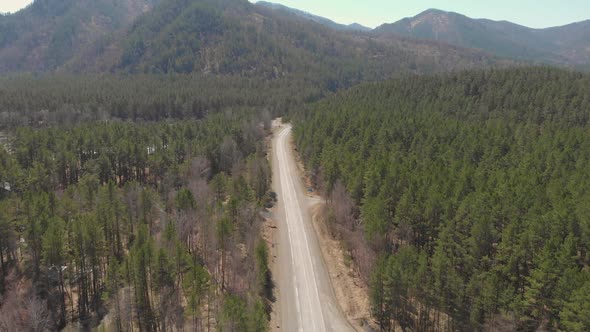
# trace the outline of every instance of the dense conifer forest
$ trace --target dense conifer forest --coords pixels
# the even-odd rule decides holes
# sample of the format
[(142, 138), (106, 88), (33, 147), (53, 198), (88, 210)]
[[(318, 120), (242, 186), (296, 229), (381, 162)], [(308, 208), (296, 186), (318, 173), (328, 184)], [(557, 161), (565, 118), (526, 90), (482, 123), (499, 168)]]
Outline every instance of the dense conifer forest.
[(412, 76), (383, 83), (367, 84), (341, 93), (313, 105), (297, 117), (295, 133), (297, 144), (308, 166), (309, 173), (328, 199), (330, 225), (333, 233), (341, 238), (350, 256), (369, 284), (373, 315), (383, 330), (391, 331), (397, 326), (405, 330), (537, 330), (586, 331), (590, 329), (590, 93), (590, 76), (545, 67), (504, 70), (487, 70), (420, 77)]
[[(256, 107), (264, 94), (247, 94), (248, 89), (233, 90), (230, 81), (223, 81), (225, 94), (210, 92), (220, 86), (210, 81), (176, 78), (23, 78), (2, 81), (0, 91), (3, 113), (4, 138), (0, 147), (0, 292), (1, 305), (0, 330), (57, 330), (67, 325), (94, 326), (108, 313), (101, 327), (113, 330), (165, 331), (175, 328), (265, 331), (272, 297), (267, 244), (262, 238), (262, 209), (274, 203), (269, 193), (270, 176), (265, 139), (269, 132), (272, 108)], [(290, 100), (274, 94), (278, 104), (285, 106)]]
[(202, 119), (209, 115), (230, 109), (255, 108), (269, 116), (293, 110), (307, 102), (320, 99), (328, 91), (320, 82), (294, 79), (268, 81), (261, 79), (232, 76), (180, 75), (82, 75), (60, 74), (35, 75), (13, 74), (0, 78), (0, 129), (12, 128), (20, 126), (45, 127), (56, 125), (75, 125), (80, 123), (112, 120), (119, 121), (151, 122), (188, 119)]

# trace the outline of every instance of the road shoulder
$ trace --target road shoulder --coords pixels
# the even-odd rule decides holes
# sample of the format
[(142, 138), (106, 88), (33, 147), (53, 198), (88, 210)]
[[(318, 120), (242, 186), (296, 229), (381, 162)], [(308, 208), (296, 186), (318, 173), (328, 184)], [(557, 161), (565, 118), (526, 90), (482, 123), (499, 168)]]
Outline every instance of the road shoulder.
[[(371, 319), (370, 312), (370, 305), (368, 291), (368, 286), (360, 277), (358, 273), (353, 267), (352, 263), (347, 264), (345, 260), (345, 252), (340, 241), (334, 238), (328, 230), (324, 221), (323, 214), (325, 206), (325, 200), (318, 195), (307, 193), (307, 206), (312, 217), (312, 225), (317, 237), (322, 254), (336, 298), (341, 311), (352, 326), (356, 331), (376, 331), (378, 328)], [(305, 175), (304, 165), (297, 151), (293, 142), (291, 142), (292, 147), (297, 163), (298, 172), (307, 188), (311, 188), (311, 182)]]
[[(280, 234), (279, 232), (276, 218), (278, 213), (276, 203), (269, 211), (270, 217), (265, 220), (263, 232), (263, 236), (269, 247), (270, 257), (270, 268), (272, 276), (273, 286), (273, 293), (274, 301), (271, 306), (270, 321), (269, 323), (270, 331), (281, 331), (281, 295), (280, 288), (278, 284), (278, 280), (280, 272), (279, 262), (278, 262)], [(267, 154), (271, 169), (273, 173), (272, 178), (272, 183), (271, 187), (274, 192), (277, 179), (273, 147), (275, 136), (279, 131), (280, 120), (273, 120), (272, 127), (272, 133), (266, 138), (267, 148)]]

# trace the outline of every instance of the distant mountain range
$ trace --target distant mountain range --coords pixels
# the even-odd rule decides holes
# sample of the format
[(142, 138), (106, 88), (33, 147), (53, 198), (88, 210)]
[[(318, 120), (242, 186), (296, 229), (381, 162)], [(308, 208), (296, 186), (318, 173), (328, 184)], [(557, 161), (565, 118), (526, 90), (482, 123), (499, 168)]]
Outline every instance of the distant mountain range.
[(393, 33), (404, 37), (442, 42), (462, 47), (480, 49), (501, 56), (522, 60), (526, 60), (551, 64), (572, 65), (590, 65), (590, 21), (575, 23), (563, 26), (544, 29), (533, 29), (505, 21), (495, 21), (484, 19), (473, 19), (460, 14), (431, 9), (411, 18), (406, 18), (392, 24), (386, 24), (375, 29), (374, 33), (384, 35)]
[(378, 35), (359, 25), (344, 26), (323, 18), (285, 7), (264, 3), (253, 4), (245, 0), (37, 0), (31, 5), (15, 14), (0, 16), (0, 72), (30, 71), (39, 72), (53, 72), (196, 73), (219, 75), (236, 75), (261, 78), (295, 77), (319, 82), (330, 90), (362, 81), (385, 79), (404, 73), (426, 73), (492, 66), (507, 66), (515, 63), (486, 52), (426, 41), (414, 40), (392, 35)]
[(289, 73), (323, 75), (327, 81), (354, 81), (384, 78), (404, 72), (421, 73), (487, 66), (502, 66), (517, 62), (529, 62), (590, 68), (590, 21), (546, 29), (533, 29), (508, 22), (469, 18), (460, 14), (430, 9), (414, 17), (383, 25), (373, 30), (358, 24), (344, 25), (306, 12), (267, 2), (251, 3), (245, 0), (37, 0), (16, 14), (0, 15), (0, 72), (32, 71), (37, 72), (146, 72), (150, 73), (193, 72), (279, 77)]

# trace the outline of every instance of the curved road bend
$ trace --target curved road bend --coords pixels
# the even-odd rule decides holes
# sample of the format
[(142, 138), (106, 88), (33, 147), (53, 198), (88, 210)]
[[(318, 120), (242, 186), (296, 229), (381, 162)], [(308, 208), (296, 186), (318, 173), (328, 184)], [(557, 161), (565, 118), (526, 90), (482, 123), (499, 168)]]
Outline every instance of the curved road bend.
[(279, 328), (272, 327), (279, 331), (336, 332), (354, 331), (341, 311), (337, 303), (322, 256), (316, 235), (311, 222), (310, 208), (303, 184), (299, 175), (296, 163), (290, 143), (291, 131), (291, 125), (283, 125), (276, 129), (272, 144), (273, 152), (273, 185), (279, 200), (276, 211), (276, 219), (279, 226), (276, 280), (279, 291)]

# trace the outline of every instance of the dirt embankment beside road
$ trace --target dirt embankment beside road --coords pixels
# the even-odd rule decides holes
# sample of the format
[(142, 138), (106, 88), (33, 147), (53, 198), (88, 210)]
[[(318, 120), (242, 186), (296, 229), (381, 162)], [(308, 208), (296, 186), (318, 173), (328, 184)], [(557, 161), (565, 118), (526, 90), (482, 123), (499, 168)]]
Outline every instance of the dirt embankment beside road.
[[(349, 321), (357, 331), (377, 331), (378, 327), (371, 318), (370, 311), (369, 291), (368, 286), (362, 279), (354, 267), (351, 261), (346, 259), (346, 254), (340, 241), (334, 238), (328, 228), (325, 222), (325, 214), (326, 208), (324, 199), (313, 192), (308, 192), (308, 197), (310, 201), (312, 220), (313, 226), (318, 238), (324, 260), (327, 266), (330, 279), (338, 302), (343, 312)], [(311, 189), (311, 181), (304, 176), (306, 175), (303, 162), (297, 154), (297, 165), (299, 173), (307, 187)]]
[(324, 221), (325, 207), (323, 203), (316, 203), (312, 209), (312, 218), (313, 224), (321, 244), (322, 253), (326, 262), (337, 299), (343, 311), (353, 326), (358, 331), (372, 331), (378, 328), (373, 322), (370, 315), (370, 305), (368, 291), (368, 287), (360, 277), (350, 261), (347, 261), (345, 253), (340, 242), (332, 237)]

